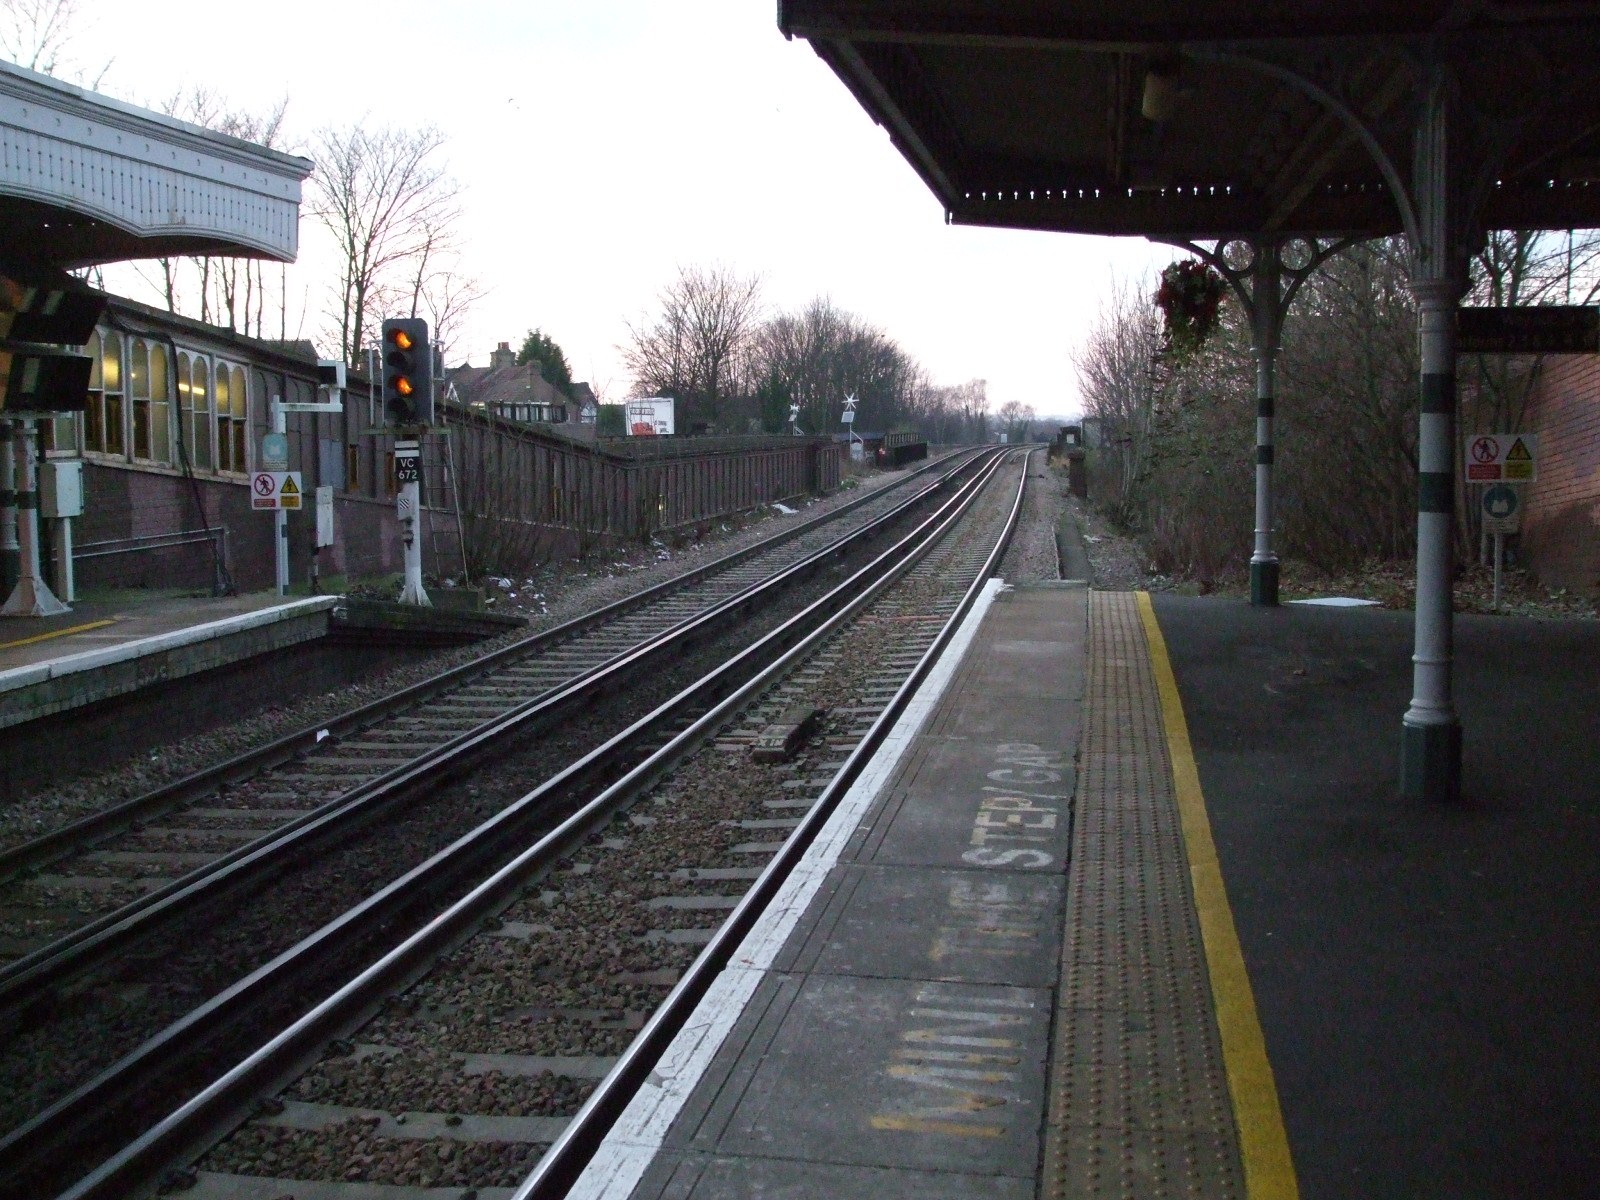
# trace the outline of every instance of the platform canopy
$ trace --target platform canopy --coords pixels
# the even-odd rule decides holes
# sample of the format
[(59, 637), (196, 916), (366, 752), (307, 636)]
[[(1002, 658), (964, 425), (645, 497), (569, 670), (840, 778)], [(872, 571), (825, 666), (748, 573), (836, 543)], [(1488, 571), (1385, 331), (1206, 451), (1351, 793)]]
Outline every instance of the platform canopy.
[(0, 262), (72, 268), (123, 260), (185, 254), (241, 256), (291, 261), (297, 256), (301, 183), (313, 168), (310, 162), (99, 95), (0, 61)]
[(1140, 234), (1171, 241), (1269, 235), (1381, 235), (1413, 228), (1411, 201), (1419, 95), (1445, 66), (1459, 115), (1449, 136), (1466, 170), (1453, 171), (1476, 228), (1566, 228), (1600, 223), (1600, 4), (1559, 0), (1447, 3), (1440, 0), (1095, 0), (779, 0), (782, 32), (808, 39), (941, 201), (950, 222), (1096, 234)]

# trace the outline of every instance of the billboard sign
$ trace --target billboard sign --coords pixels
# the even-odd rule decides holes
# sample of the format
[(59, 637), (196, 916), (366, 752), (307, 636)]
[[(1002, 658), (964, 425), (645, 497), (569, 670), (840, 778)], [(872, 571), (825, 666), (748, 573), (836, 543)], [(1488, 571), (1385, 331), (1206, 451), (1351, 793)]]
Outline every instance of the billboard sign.
[(626, 431), (629, 436), (671, 436), (675, 434), (674, 413), (674, 399), (665, 397), (648, 397), (628, 400), (625, 405)]

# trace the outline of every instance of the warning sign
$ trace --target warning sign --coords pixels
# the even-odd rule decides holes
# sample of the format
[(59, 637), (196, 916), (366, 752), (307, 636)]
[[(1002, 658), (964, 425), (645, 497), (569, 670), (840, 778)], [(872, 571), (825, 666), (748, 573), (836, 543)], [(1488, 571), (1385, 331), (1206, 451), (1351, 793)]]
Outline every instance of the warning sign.
[(258, 510), (298, 510), (302, 507), (303, 487), (300, 472), (286, 472), (260, 471), (251, 476), (252, 508)]
[(1472, 434), (1466, 439), (1465, 462), (1466, 481), (1471, 483), (1530, 482), (1536, 478), (1538, 439), (1536, 434)]

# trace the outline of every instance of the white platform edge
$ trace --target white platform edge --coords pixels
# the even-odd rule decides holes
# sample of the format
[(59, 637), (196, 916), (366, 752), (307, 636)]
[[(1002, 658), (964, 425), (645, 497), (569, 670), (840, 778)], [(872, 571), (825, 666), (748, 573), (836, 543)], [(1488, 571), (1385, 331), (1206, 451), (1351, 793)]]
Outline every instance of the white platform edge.
[(205, 641), (334, 607), (340, 597), (321, 595), (239, 614), (214, 621), (34, 664), (0, 671), (0, 692), (9, 691), (73, 673), (91, 670)]
[(667, 1050), (647, 1084), (630, 1103), (568, 1195), (568, 1200), (621, 1200), (632, 1192), (660, 1149), (669, 1130), (768, 970), (855, 832), (947, 690), (996, 595), (1006, 586), (1003, 580), (991, 578), (870, 763), (853, 784), (789, 878)]

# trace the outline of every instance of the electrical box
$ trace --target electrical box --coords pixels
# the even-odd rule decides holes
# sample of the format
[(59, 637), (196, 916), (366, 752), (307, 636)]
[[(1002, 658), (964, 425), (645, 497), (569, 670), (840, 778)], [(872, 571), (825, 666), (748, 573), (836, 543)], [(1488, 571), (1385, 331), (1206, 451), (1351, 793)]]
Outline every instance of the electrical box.
[(47, 518), (76, 518), (83, 514), (82, 459), (47, 460), (39, 464), (38, 471), (41, 515)]
[(334, 543), (334, 488), (331, 484), (317, 487), (315, 495), (316, 509), (316, 548), (331, 547)]

